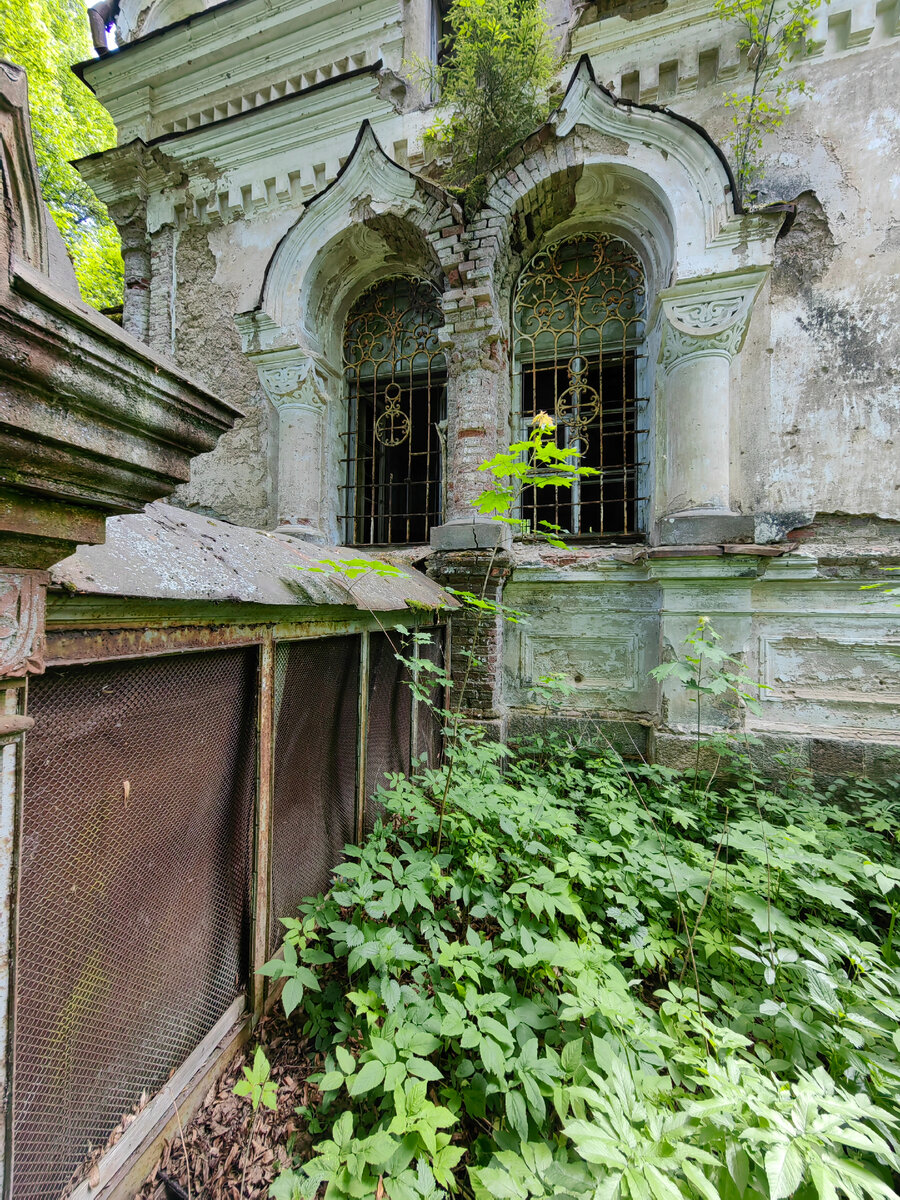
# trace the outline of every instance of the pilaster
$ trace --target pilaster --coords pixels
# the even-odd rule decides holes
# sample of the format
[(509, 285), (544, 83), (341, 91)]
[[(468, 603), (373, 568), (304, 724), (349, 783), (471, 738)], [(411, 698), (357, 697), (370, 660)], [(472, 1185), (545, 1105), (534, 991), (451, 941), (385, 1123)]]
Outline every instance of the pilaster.
[[(510, 402), (509, 363), (508, 346), (496, 317), (497, 308), (487, 281), (476, 280), (471, 286), (444, 293), (445, 324), (440, 333), (447, 364), (448, 414), (446, 469), (447, 475), (447, 509), (443, 524), (431, 531), (431, 546), (438, 550), (482, 549), (508, 544), (508, 529), (500, 523), (481, 517), (472, 505), (488, 484), (479, 467), (500, 449)], [(470, 279), (479, 272), (469, 272)]]
[(661, 293), (662, 331), (660, 354), (660, 386), (665, 422), (664, 515), (658, 523), (657, 538), (663, 544), (702, 544), (753, 540), (752, 518), (736, 511), (733, 504), (733, 482), (731, 476), (731, 363), (744, 341), (754, 301), (766, 276), (766, 269), (754, 268), (744, 272), (682, 282)]
[(262, 356), (250, 356), (256, 362), (262, 387), (278, 415), (277, 432), (276, 531), (322, 544), (326, 539), (323, 524), (322, 502), (324, 486), (323, 476), (327, 398), (327, 373), (323, 366), (303, 351), (296, 349), (278, 351)]

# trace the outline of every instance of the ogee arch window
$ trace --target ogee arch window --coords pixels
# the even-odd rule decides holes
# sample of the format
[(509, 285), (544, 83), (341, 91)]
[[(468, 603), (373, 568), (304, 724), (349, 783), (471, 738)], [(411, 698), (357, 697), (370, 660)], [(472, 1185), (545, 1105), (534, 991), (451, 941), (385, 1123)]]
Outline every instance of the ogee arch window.
[(581, 450), (581, 463), (602, 473), (577, 481), (572, 488), (534, 488), (523, 496), (523, 517), (561, 527), (571, 534), (591, 537), (632, 536), (642, 532), (647, 438), (646, 421), (647, 404), (643, 399), (643, 343), (645, 331), (646, 291), (642, 267), (636, 252), (620, 239), (595, 232), (556, 242), (537, 254), (521, 273), (513, 306), (514, 345), (517, 374), (517, 413), (521, 433), (538, 412), (546, 412), (557, 422), (557, 444)]
[(427, 543), (430, 527), (441, 522), (443, 507), (443, 451), (446, 410), (445, 360), (436, 335), (442, 321), (438, 292), (429, 281), (396, 276), (376, 284), (358, 299), (348, 315), (344, 335), (344, 362), (349, 419), (345, 435), (345, 481), (342, 489), (345, 542), (357, 544)]

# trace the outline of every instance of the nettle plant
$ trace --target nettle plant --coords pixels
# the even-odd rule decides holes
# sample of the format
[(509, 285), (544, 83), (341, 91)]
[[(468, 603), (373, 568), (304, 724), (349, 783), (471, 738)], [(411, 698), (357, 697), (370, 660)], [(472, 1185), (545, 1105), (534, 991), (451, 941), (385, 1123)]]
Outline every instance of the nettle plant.
[[(838, 799), (804, 783), (774, 786), (760, 777), (740, 742), (731, 744), (728, 774), (626, 763), (595, 739), (507, 747), (488, 741), (463, 718), (461, 698), (443, 715), (450, 745), (441, 763), (394, 776), (376, 795), (380, 816), (363, 846), (348, 846), (331, 888), (286, 918), (283, 951), (263, 972), (284, 984), (281, 1000), (298, 1033), (318, 1054), (317, 1100), (301, 1111), (316, 1142), (311, 1158), (295, 1160), (270, 1186), (271, 1200), (364, 1197), (393, 1200), (531, 1200), (825, 1200), (897, 1197), (900, 1180), (900, 975), (892, 943), (900, 896), (900, 855), (884, 816), (898, 789), (859, 785)], [(680, 680), (699, 705), (755, 702), (754, 689), (740, 662), (721, 651), (709, 621), (700, 621), (680, 657), (657, 672)], [(532, 471), (551, 477), (560, 463), (548, 449), (553, 423), (537, 425), (528, 441), (484, 466), (495, 479), (482, 509), (511, 520)], [(436, 675), (409, 657), (416, 698), (428, 701)], [(549, 707), (566, 680), (547, 675), (534, 696)]]
[(746, 60), (750, 75), (746, 86), (727, 93), (725, 99), (732, 116), (732, 128), (728, 140), (733, 154), (738, 201), (753, 202), (765, 175), (764, 140), (780, 128), (791, 111), (791, 96), (808, 94), (809, 86), (805, 79), (785, 75), (785, 69), (803, 58), (806, 48), (806, 40), (821, 5), (820, 0), (715, 0), (714, 11), (723, 20), (739, 20), (744, 30), (737, 47)]

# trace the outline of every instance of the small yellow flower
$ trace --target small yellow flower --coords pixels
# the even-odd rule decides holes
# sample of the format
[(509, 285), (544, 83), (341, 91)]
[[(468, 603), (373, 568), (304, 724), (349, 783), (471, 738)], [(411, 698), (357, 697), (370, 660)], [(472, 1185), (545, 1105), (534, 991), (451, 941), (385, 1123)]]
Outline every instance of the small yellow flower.
[(700, 616), (698, 619), (698, 624), (700, 628), (704, 627), (709, 624), (710, 620), (709, 616)]
[(535, 429), (544, 432), (550, 432), (555, 429), (555, 423), (548, 413), (540, 410), (533, 418), (530, 425)]

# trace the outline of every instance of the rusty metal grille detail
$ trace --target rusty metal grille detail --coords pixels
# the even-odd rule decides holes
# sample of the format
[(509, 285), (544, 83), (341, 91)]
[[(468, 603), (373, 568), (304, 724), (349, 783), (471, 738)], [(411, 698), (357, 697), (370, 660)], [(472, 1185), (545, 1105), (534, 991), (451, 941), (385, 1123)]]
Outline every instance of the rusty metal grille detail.
[(446, 417), (445, 359), (436, 334), (443, 322), (437, 290), (426, 280), (396, 277), (378, 283), (361, 296), (348, 315), (344, 337), (344, 365), (348, 396), (348, 417), (344, 454), (345, 482), (342, 489), (345, 541), (357, 544), (391, 544), (427, 542), (431, 526), (440, 522), (443, 509), (443, 452)]
[(514, 301), (513, 322), (519, 389), (519, 421), (522, 431), (538, 412), (546, 412), (556, 420), (558, 445), (581, 451), (581, 465), (598, 469), (602, 474), (577, 480), (571, 488), (532, 488), (522, 498), (522, 517), (555, 525), (576, 536), (633, 536), (641, 531), (646, 498), (643, 494), (647, 453), (647, 403), (641, 395), (643, 370), (642, 349), (645, 330), (646, 286), (638, 254), (620, 239), (596, 233), (557, 242), (538, 253), (522, 271)]
[(356, 769), (359, 681), (359, 638), (354, 636), (277, 644), (276, 649), (276, 691), (272, 833), (272, 891), (270, 943), (273, 952), (280, 943), (283, 932), (279, 917), (294, 916), (301, 901), (329, 888), (332, 868), (343, 859), (343, 846), (355, 840)]
[(249, 872), (254, 781), (256, 651), (239, 649), (49, 671), (30, 684), (30, 710), (36, 722), (27, 742), (19, 894), (14, 1045), (13, 1142), (14, 1200), (56, 1199), (92, 1144), (99, 1144), (143, 1093), (158, 1090), (246, 986), (248, 972)]

